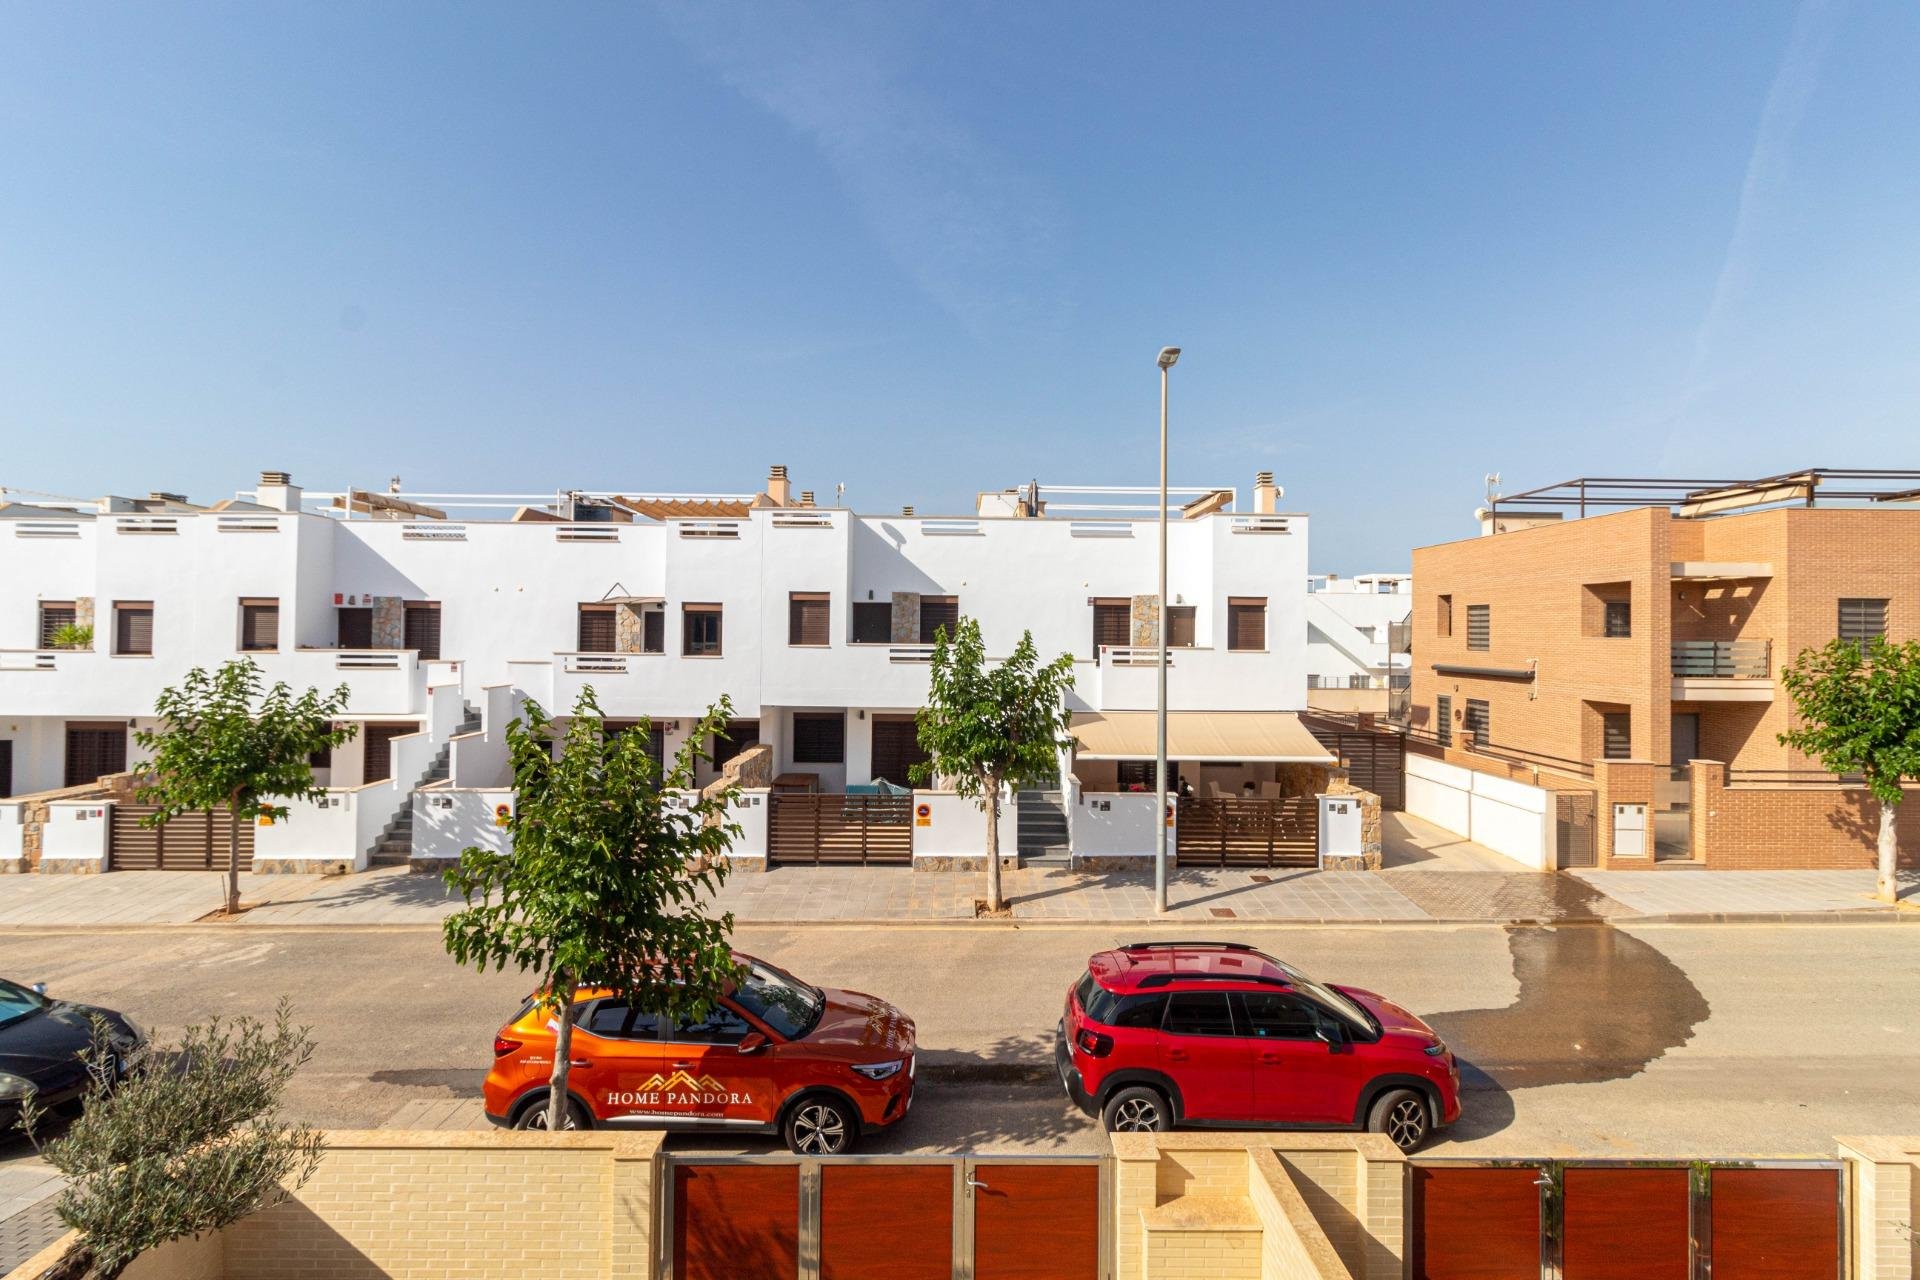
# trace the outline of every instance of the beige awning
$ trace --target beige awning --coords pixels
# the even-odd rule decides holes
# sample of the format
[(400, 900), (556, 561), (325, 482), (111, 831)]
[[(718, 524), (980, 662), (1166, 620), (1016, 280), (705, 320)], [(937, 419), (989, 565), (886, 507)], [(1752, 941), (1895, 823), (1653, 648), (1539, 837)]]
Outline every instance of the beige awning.
[[(1336, 764), (1335, 758), (1300, 723), (1297, 714), (1287, 712), (1170, 712), (1168, 718), (1168, 757), (1184, 762), (1263, 762)], [(1091, 760), (1136, 760), (1156, 757), (1156, 715), (1152, 712), (1075, 713), (1070, 730), (1077, 743), (1076, 758)]]

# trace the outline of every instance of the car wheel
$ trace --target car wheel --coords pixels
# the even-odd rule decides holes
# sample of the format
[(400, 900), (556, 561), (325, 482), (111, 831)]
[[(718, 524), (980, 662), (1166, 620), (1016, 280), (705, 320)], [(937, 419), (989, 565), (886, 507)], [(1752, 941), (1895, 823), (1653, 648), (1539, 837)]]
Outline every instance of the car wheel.
[[(543, 1098), (524, 1107), (516, 1116), (513, 1127), (518, 1130), (545, 1130), (549, 1128), (547, 1099)], [(577, 1100), (569, 1099), (563, 1113), (562, 1130), (584, 1130), (591, 1127), (590, 1121), (584, 1109)]]
[(1170, 1130), (1172, 1117), (1167, 1099), (1157, 1090), (1144, 1086), (1130, 1086), (1119, 1090), (1109, 1099), (1102, 1111), (1103, 1125), (1108, 1132), (1155, 1132)]
[(858, 1121), (850, 1106), (840, 1099), (827, 1095), (812, 1095), (802, 1099), (789, 1110), (784, 1127), (784, 1136), (789, 1150), (799, 1155), (829, 1155), (844, 1154), (852, 1148), (857, 1132)]
[(1400, 1089), (1387, 1092), (1376, 1100), (1369, 1112), (1368, 1129), (1372, 1132), (1386, 1134), (1403, 1153), (1416, 1150), (1426, 1141), (1431, 1129), (1431, 1114), (1425, 1099), (1413, 1090)]

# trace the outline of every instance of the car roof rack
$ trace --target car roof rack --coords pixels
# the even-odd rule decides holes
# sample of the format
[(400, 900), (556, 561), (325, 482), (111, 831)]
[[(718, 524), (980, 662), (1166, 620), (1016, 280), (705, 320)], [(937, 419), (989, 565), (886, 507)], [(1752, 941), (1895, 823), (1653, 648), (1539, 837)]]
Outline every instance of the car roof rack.
[(1128, 951), (1159, 949), (1212, 949), (1251, 952), (1255, 952), (1256, 948), (1250, 944), (1235, 942), (1207, 941), (1142, 941), (1122, 944), (1116, 949)]
[(1156, 988), (1183, 981), (1205, 982), (1209, 981), (1249, 983), (1281, 987), (1292, 987), (1292, 983), (1283, 978), (1262, 974), (1245, 974), (1196, 971), (1192, 972), (1163, 972), (1146, 975), (1138, 984), (1141, 989)]

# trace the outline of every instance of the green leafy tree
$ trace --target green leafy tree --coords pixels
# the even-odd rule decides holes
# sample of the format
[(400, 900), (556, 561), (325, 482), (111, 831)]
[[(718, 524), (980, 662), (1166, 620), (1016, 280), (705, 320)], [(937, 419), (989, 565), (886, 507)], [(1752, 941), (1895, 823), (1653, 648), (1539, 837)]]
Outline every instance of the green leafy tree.
[(239, 838), (242, 822), (262, 817), (284, 820), (289, 810), (277, 801), (317, 799), (325, 793), (313, 778), (310, 760), (315, 752), (347, 742), (356, 729), (331, 723), (346, 710), (350, 691), (344, 683), (327, 696), (311, 688), (297, 695), (283, 681), (266, 688), (260, 667), (248, 658), (225, 663), (214, 673), (195, 667), (178, 687), (165, 688), (155, 703), (159, 726), (133, 735), (140, 746), (153, 754), (137, 768), (154, 776), (137, 790), (139, 800), (159, 806), (145, 824), (157, 825), (185, 813), (226, 809), (230, 816), (226, 911), (239, 911)]
[(1073, 684), (1072, 655), (1064, 654), (1042, 666), (1029, 630), (1005, 661), (989, 669), (977, 620), (963, 617), (951, 638), (943, 627), (937, 632), (927, 702), (917, 715), (917, 737), (930, 758), (910, 771), (915, 785), (930, 785), (935, 778), (946, 780), (958, 794), (975, 799), (986, 816), (987, 910), (996, 913), (1003, 909), (998, 832), (1003, 787), (1040, 784), (1057, 776), (1060, 753), (1070, 748), (1070, 714), (1064, 699)]
[(1798, 726), (1778, 735), (1779, 742), (1816, 758), (1833, 774), (1861, 774), (1879, 804), (1877, 896), (1887, 902), (1897, 901), (1898, 842), (1896, 824), (1903, 780), (1920, 779), (1920, 640), (1894, 644), (1876, 636), (1866, 643), (1836, 639), (1821, 649), (1803, 651), (1782, 673), (1782, 682), (1793, 699)]
[(468, 847), (445, 879), (468, 904), (443, 923), (445, 949), (460, 963), (481, 969), (513, 967), (538, 976), (540, 1004), (555, 1014), (557, 1033), (544, 1126), (572, 1127), (567, 1091), (574, 991), (591, 984), (667, 1017), (703, 1016), (737, 973), (729, 941), (734, 917), (708, 915), (706, 898), (719, 888), (727, 871), (724, 856), (741, 831), (726, 818), (734, 788), (703, 796), (694, 790), (696, 764), (715, 735), (723, 735), (732, 704), (724, 698), (704, 716), (666, 768), (650, 755), (648, 723), (609, 735), (592, 689), (583, 690), (563, 735), (531, 700), (506, 732), (516, 794), (509, 852)]
[[(40, 1146), (42, 1156), (69, 1181), (55, 1202), (55, 1212), (80, 1238), (47, 1274), (48, 1280), (112, 1280), (144, 1252), (173, 1240), (213, 1232), (281, 1201), (311, 1176), (321, 1156), (321, 1135), (307, 1126), (274, 1121), (287, 1080), (310, 1060), (314, 1046), (307, 1028), (293, 1026), (290, 1008), (283, 1000), (271, 1027), (251, 1019), (189, 1027), (171, 1051), (139, 1050), (129, 1062), (127, 1037), (96, 1018), (92, 1046), (84, 1055), (91, 1076), (81, 1114), (64, 1133)], [(45, 1112), (29, 1102), (20, 1124), (36, 1142)], [(132, 1068), (119, 1078), (116, 1063)]]

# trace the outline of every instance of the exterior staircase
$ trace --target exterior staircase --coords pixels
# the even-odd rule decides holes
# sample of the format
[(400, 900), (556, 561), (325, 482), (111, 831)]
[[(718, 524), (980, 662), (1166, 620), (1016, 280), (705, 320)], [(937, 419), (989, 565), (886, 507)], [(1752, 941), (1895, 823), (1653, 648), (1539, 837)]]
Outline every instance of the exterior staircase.
[(1053, 866), (1067, 867), (1070, 862), (1069, 827), (1061, 791), (1022, 790), (1017, 793), (1017, 847), (1022, 865)]
[[(410, 789), (372, 851), (370, 862), (376, 866), (406, 865), (410, 862), (412, 850), (413, 796)], [(414, 784), (414, 790), (445, 781), (450, 775), (451, 742), (444, 742), (426, 773)], [(476, 732), (481, 728), (481, 715), (469, 704), (463, 702), (464, 717), (455, 730), (455, 736)]]

